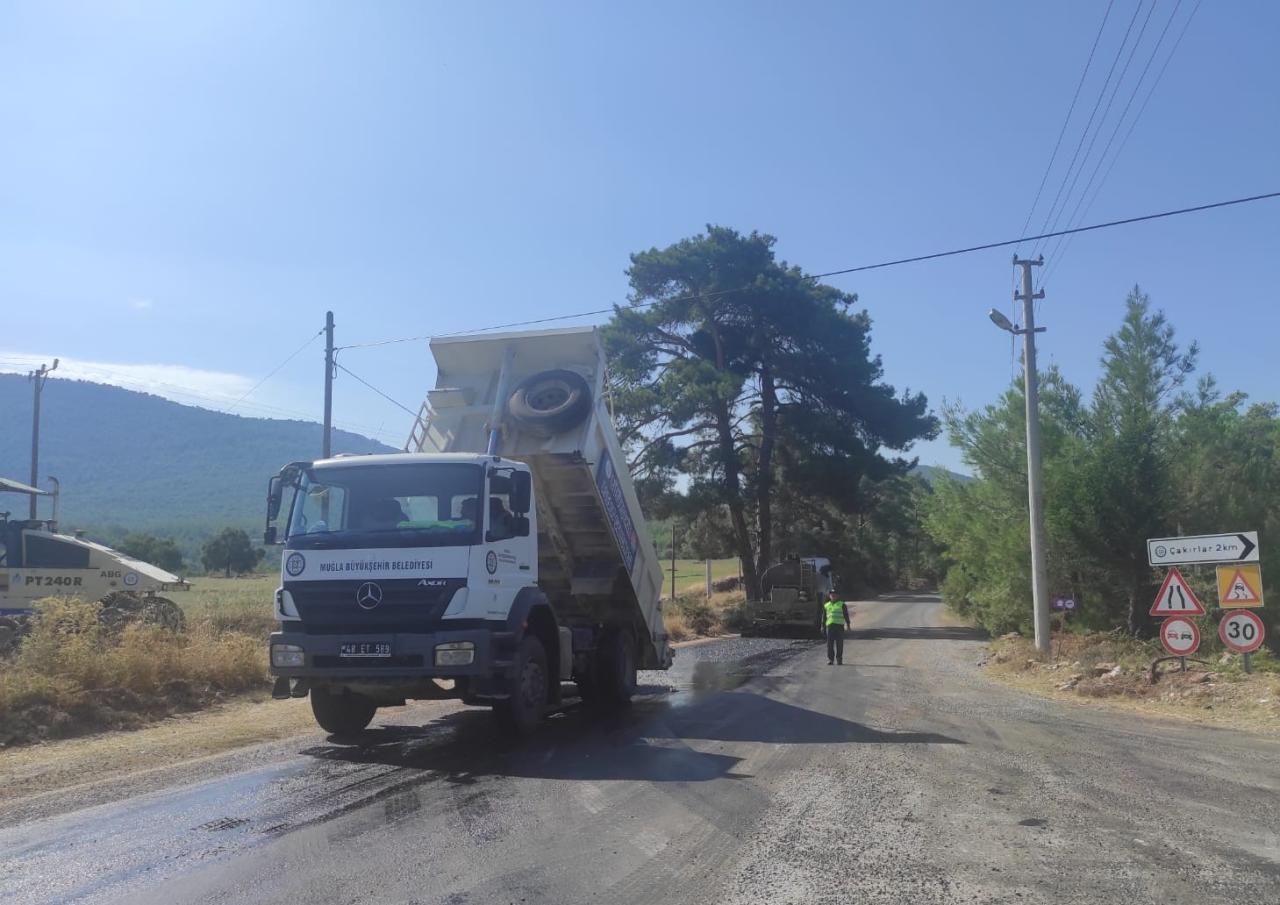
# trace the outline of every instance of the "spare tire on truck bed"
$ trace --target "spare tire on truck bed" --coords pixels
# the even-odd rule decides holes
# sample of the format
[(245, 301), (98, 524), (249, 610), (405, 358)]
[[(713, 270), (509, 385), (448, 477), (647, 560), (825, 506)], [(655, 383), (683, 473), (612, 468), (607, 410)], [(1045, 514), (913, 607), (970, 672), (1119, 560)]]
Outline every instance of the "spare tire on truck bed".
[(587, 417), (591, 408), (591, 391), (585, 379), (575, 372), (563, 369), (553, 369), (534, 374), (522, 381), (508, 399), (507, 410), (513, 421), (522, 428), (539, 435), (550, 437), (575, 427)]

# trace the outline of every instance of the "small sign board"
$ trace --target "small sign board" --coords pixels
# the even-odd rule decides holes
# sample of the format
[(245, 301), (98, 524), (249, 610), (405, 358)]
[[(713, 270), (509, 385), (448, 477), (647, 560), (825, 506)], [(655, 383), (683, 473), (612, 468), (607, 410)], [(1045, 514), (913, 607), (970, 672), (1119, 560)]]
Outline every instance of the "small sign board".
[(1198, 649), (1201, 638), (1198, 627), (1189, 617), (1179, 616), (1172, 616), (1164, 620), (1160, 628), (1160, 641), (1165, 650), (1170, 654), (1174, 656), (1184, 657), (1192, 654)]
[(1225, 646), (1235, 652), (1244, 654), (1259, 650), (1265, 637), (1265, 626), (1262, 619), (1257, 614), (1247, 610), (1231, 610), (1219, 622), (1219, 636)]
[(1148, 563), (1154, 567), (1159, 566), (1183, 564), (1237, 562), (1257, 562), (1259, 558), (1257, 531), (1248, 531), (1225, 534), (1147, 539)]
[(1217, 584), (1219, 605), (1223, 608), (1259, 608), (1264, 606), (1260, 565), (1256, 564), (1243, 564), (1236, 566), (1217, 566)]
[(1193, 615), (1203, 615), (1206, 611), (1190, 587), (1177, 568), (1170, 568), (1148, 613), (1154, 616)]
[(1051, 610), (1068, 613), (1073, 612), (1077, 609), (1077, 602), (1073, 595), (1055, 594), (1051, 600)]

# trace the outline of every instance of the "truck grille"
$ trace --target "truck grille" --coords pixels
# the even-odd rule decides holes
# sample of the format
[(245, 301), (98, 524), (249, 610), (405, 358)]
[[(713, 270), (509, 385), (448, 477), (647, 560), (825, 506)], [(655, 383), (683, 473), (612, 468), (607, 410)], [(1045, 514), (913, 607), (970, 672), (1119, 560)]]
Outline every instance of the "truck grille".
[(357, 592), (369, 582), (362, 581), (302, 582), (286, 583), (285, 588), (290, 591), (302, 622), (308, 632), (319, 634), (386, 632), (426, 632), (436, 628), (455, 591), (465, 585), (465, 579), (443, 579), (440, 584), (425, 586), (416, 579), (374, 581), (381, 596), (376, 604), (367, 608), (357, 603)]

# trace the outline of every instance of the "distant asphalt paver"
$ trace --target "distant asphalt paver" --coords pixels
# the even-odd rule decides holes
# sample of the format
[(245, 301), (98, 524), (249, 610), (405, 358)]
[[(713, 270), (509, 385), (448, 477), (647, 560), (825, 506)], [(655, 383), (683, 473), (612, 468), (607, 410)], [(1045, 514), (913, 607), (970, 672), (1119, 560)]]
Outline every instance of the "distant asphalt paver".
[(486, 713), (450, 705), (386, 711), (358, 744), (342, 745), (317, 734), (202, 761), (200, 773), (159, 774), (140, 787), (124, 783), (89, 807), (82, 791), (42, 801), (45, 813), (0, 812), (0, 900), (17, 905), (72, 902), (639, 903), (1186, 903), (1280, 902), (1280, 744), (1274, 739), (1051, 702), (998, 686), (980, 675), (981, 634), (945, 624), (936, 596), (899, 594), (856, 604), (843, 666), (829, 666), (816, 639), (734, 638), (682, 649), (671, 672), (642, 674), (641, 693), (627, 713), (603, 720), (574, 709), (552, 718), (527, 742), (502, 741)]

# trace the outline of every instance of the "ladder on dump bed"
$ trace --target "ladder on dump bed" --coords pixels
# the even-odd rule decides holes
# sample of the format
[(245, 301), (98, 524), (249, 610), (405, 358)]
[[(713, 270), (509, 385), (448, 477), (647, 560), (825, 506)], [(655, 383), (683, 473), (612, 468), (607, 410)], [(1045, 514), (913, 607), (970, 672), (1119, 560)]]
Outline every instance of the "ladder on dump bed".
[(811, 590), (816, 584), (815, 578), (816, 574), (815, 564), (811, 561), (802, 559), (800, 562), (800, 577), (799, 600), (807, 602), (812, 600)]

